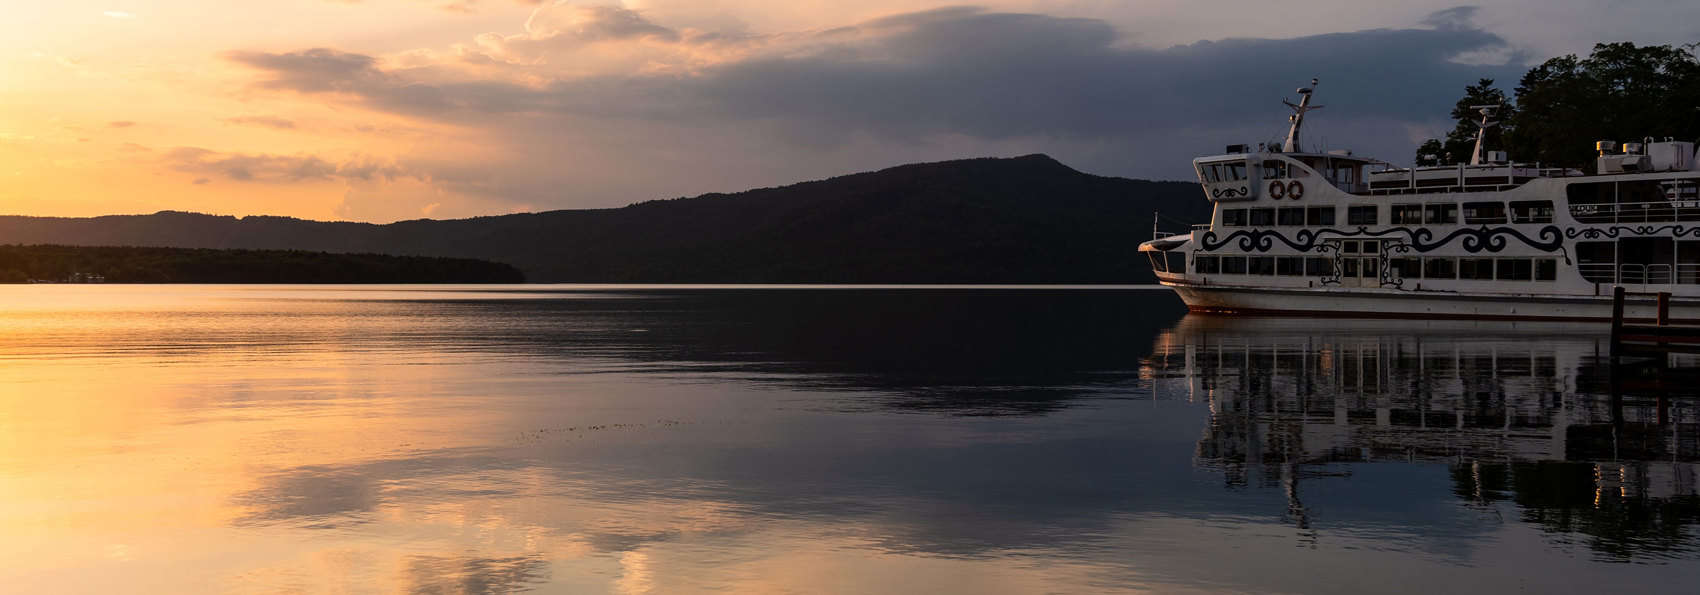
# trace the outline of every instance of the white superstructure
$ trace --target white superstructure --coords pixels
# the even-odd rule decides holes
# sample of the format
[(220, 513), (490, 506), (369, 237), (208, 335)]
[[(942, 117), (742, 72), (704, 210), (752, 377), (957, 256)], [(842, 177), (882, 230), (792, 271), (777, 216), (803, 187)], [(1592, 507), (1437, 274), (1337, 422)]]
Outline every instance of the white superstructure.
[[(1479, 139), (1470, 164), (1401, 168), (1347, 151), (1303, 152), (1297, 137), (1314, 91), (1314, 86), (1301, 89), (1287, 141), (1280, 146), (1230, 146), (1225, 154), (1195, 159), (1193, 164), (1207, 199), (1214, 203), (1212, 221), (1181, 234), (1162, 234), (1139, 248), (1150, 256), (1160, 282), (1174, 288), (1194, 311), (1232, 313), (1300, 313), (1357, 316), (1399, 316), (1541, 319), (1609, 319), (1612, 288), (1620, 284), (1635, 292), (1671, 292), (1673, 319), (1700, 320), (1700, 175), (1694, 143), (1685, 141), (1598, 142), (1597, 174), (1586, 175), (1578, 169), (1511, 163), (1503, 152), (1484, 150)], [(1651, 303), (1631, 306), (1630, 317), (1652, 318)], [(1482, 115), (1481, 128), (1491, 127), (1494, 106), (1474, 106)]]

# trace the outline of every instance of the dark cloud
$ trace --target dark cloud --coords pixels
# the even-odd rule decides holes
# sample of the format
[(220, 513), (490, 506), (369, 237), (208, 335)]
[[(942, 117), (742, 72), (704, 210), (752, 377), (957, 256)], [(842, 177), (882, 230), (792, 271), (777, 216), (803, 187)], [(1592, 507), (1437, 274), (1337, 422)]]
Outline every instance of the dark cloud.
[[(654, 118), (789, 119), (815, 134), (865, 133), (910, 142), (935, 134), (960, 134), (989, 139), (1042, 136), (1097, 140), (1138, 138), (1179, 129), (1222, 129), (1282, 118), (1279, 95), (1314, 77), (1321, 78), (1330, 113), (1343, 118), (1419, 119), (1443, 112), (1463, 85), (1480, 77), (1515, 74), (1516, 68), (1460, 64), (1451, 60), (1456, 55), (1505, 47), (1502, 38), (1467, 23), (1473, 8), (1437, 12), (1426, 29), (1383, 29), (1285, 39), (1226, 39), (1160, 49), (1130, 47), (1106, 21), (954, 8), (886, 18), (859, 26), (874, 38), (839, 51), (813, 51), (800, 56), (754, 58), (685, 75), (609, 77), (562, 80), (540, 88), (500, 82), (430, 83), (406, 80), (377, 70), (371, 57), (322, 49), (286, 54), (240, 53), (232, 58), (269, 75), (261, 86), (302, 92), (351, 91), (383, 110), (448, 120), (488, 114), (523, 113)], [(628, 10), (603, 6), (605, 14), (584, 35), (628, 36), (663, 30)]]
[(206, 178), (197, 178), (191, 182), (194, 185), (204, 185), (210, 183), (212, 179)]
[(223, 121), (230, 124), (247, 125), (251, 125), (281, 129), (294, 129), (296, 126), (294, 121), (274, 116), (262, 115), (255, 116), (242, 116), (226, 118)]

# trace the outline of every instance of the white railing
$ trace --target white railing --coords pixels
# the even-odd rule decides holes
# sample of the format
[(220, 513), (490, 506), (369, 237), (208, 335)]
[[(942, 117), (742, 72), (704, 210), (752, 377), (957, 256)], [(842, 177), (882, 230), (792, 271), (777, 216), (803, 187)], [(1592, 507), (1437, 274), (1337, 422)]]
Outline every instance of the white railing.
[(1617, 283), (1621, 285), (1639, 285), (1643, 287), (1650, 285), (1668, 285), (1674, 283), (1674, 270), (1671, 264), (1624, 264), (1619, 266), (1619, 273)]
[(1700, 201), (1686, 200), (1684, 201), (1663, 201), (1628, 203), (1615, 203), (1584, 205), (1570, 205), (1570, 211), (1573, 218), (1582, 223), (1630, 223), (1653, 222), (1700, 221)]
[(1577, 267), (1582, 276), (1589, 281), (1599, 283), (1608, 283), (1627, 286), (1641, 286), (1683, 284), (1700, 284), (1700, 264), (1629, 264), (1615, 265), (1611, 263), (1579, 263)]

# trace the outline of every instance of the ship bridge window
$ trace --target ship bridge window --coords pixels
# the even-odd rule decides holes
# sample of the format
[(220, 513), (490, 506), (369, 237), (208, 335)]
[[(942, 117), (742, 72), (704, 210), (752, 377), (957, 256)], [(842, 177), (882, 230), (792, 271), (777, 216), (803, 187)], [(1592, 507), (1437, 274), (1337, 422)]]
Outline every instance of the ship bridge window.
[(1429, 225), (1442, 224), (1456, 224), (1458, 220), (1458, 205), (1454, 203), (1430, 203), (1424, 205), (1424, 222)]
[(1243, 160), (1224, 163), (1202, 164), (1197, 165), (1200, 178), (1208, 183), (1239, 181), (1247, 179), (1247, 165)]
[(1391, 206), (1390, 219), (1390, 224), (1395, 225), (1420, 225), (1423, 223), (1424, 213), (1423, 205), (1417, 204), (1396, 204)]
[(1222, 221), (1221, 225), (1225, 227), (1237, 227), (1246, 225), (1247, 217), (1246, 209), (1224, 209), (1222, 212)]
[(1512, 223), (1549, 223), (1553, 221), (1553, 213), (1554, 209), (1552, 201), (1515, 201), (1510, 203)]
[(1336, 182), (1343, 184), (1351, 184), (1357, 182), (1357, 176), (1358, 166), (1353, 163), (1348, 162), (1335, 164), (1331, 169), (1330, 178)]
[(1348, 206), (1347, 213), (1347, 225), (1377, 225), (1379, 217), (1377, 205), (1358, 205), (1356, 206)]
[(1306, 224), (1312, 226), (1331, 226), (1335, 224), (1335, 207), (1329, 206), (1324, 207), (1308, 207), (1306, 210)]
[(1500, 202), (1469, 202), (1463, 204), (1464, 223), (1471, 224), (1506, 223), (1506, 218), (1505, 204)]
[(1262, 179), (1282, 179), (1287, 177), (1287, 163), (1283, 161), (1274, 159), (1270, 159), (1263, 162), (1263, 166)]

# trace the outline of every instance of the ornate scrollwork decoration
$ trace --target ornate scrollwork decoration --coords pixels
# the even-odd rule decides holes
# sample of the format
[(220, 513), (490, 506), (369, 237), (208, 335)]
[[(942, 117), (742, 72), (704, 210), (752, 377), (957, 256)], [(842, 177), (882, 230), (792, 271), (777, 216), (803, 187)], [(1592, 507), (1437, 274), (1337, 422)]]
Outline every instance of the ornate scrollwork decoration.
[(1211, 194), (1213, 199), (1234, 198), (1248, 196), (1250, 194), (1248, 185), (1237, 188), (1232, 187), (1212, 189)]

